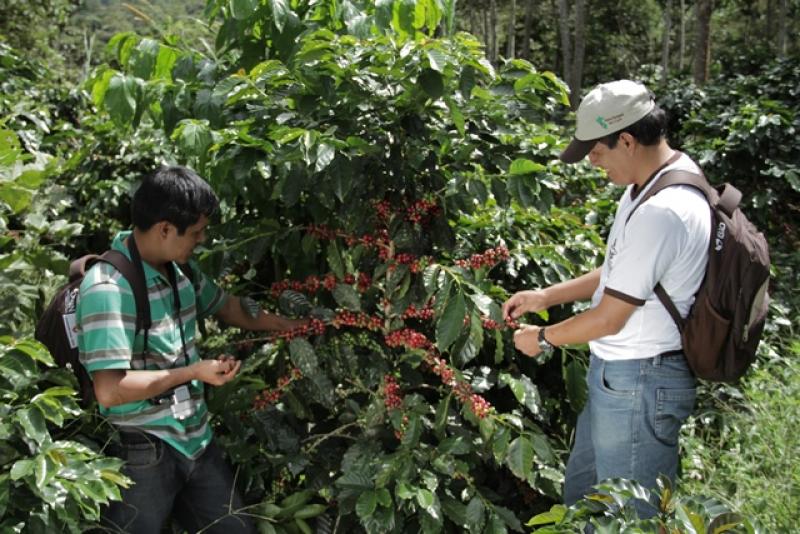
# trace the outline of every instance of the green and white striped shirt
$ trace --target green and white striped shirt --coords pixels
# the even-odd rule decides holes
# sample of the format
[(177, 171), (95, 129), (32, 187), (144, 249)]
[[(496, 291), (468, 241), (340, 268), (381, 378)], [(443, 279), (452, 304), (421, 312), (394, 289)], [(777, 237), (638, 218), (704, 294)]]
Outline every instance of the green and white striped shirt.
[[(154, 370), (182, 367), (185, 362), (172, 289), (168, 279), (147, 263), (143, 262), (152, 320), (152, 325), (148, 333), (148, 350), (146, 361), (143, 357), (144, 338), (142, 330), (135, 335), (136, 305), (130, 284), (112, 265), (99, 261), (86, 274), (80, 288), (80, 296), (76, 312), (76, 319), (79, 326), (78, 343), (81, 362), (91, 375), (94, 371), (111, 369)], [(174, 419), (169, 403), (156, 404), (146, 400), (132, 402), (109, 408), (100, 407), (100, 412), (119, 427), (132, 427), (160, 438), (191, 459), (199, 456), (211, 440), (212, 435), (202, 382), (193, 380), (189, 387), (196, 409), (195, 414), (184, 420)], [(194, 288), (188, 277), (176, 266), (177, 283), (181, 306), (180, 310), (189, 361), (193, 363), (199, 360), (196, 344), (197, 319), (211, 315), (221, 308), (227, 298), (226, 293), (192, 263), (195, 281)], [(128, 231), (117, 234), (111, 247), (131, 257), (124, 241), (132, 232)]]

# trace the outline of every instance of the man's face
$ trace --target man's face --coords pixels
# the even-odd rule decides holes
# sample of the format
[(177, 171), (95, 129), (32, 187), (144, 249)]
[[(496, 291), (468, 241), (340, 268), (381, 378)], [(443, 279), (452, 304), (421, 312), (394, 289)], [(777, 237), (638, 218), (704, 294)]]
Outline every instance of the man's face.
[(605, 170), (610, 180), (617, 185), (628, 185), (633, 183), (633, 177), (630, 169), (629, 150), (626, 149), (630, 146), (628, 140), (621, 137), (628, 134), (622, 134), (613, 149), (602, 142), (597, 142), (588, 155), (590, 163), (594, 166)]
[(209, 223), (208, 219), (205, 215), (201, 215), (198, 221), (194, 224), (189, 226), (183, 234), (179, 234), (177, 228), (170, 224), (165, 244), (173, 260), (182, 263), (188, 262), (192, 255), (197, 245), (205, 241), (205, 230)]

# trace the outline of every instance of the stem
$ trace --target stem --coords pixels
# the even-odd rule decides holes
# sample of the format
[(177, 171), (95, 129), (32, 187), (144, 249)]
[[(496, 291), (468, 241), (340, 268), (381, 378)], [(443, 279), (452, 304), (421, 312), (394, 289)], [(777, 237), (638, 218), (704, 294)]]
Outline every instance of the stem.
[(351, 422), (339, 427), (328, 433), (306, 437), (302, 442), (305, 443), (314, 439), (316, 439), (309, 448), (305, 452), (309, 454), (315, 450), (321, 443), (333, 437), (340, 437), (355, 440), (352, 436), (348, 436), (342, 435), (342, 432), (351, 427), (358, 426), (358, 422)]

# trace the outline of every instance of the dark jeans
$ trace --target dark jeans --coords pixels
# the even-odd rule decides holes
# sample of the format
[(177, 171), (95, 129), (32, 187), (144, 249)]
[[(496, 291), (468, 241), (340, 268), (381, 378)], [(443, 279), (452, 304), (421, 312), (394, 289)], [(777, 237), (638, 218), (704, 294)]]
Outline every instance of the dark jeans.
[(108, 531), (135, 534), (158, 534), (171, 515), (177, 520), (181, 527), (192, 533), (198, 532), (234, 534), (255, 532), (250, 517), (235, 513), (243, 507), (240, 497), (234, 486), (233, 476), (219, 449), (212, 441), (200, 457), (194, 460), (189, 459), (169, 445), (154, 437), (143, 433), (121, 432), (122, 445), (109, 447), (108, 453), (126, 461), (122, 471), (136, 483), (121, 492), (123, 501), (113, 501), (103, 512), (102, 525)]

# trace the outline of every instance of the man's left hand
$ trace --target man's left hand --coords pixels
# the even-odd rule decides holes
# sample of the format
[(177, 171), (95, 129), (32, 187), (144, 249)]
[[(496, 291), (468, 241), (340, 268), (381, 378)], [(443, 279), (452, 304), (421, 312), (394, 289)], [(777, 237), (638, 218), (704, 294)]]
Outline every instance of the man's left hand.
[(541, 353), (541, 349), (539, 348), (538, 337), (540, 327), (531, 325), (522, 326), (514, 332), (514, 343), (517, 350), (530, 357), (534, 357)]

